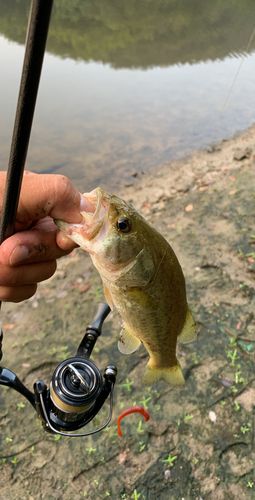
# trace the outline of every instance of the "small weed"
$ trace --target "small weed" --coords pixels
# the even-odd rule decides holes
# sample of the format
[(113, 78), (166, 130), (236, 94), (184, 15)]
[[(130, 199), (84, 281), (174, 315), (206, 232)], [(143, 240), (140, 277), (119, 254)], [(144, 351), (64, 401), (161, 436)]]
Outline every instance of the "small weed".
[(8, 437), (6, 437), (6, 441), (9, 443), (13, 441), (13, 439)]
[(18, 410), (19, 410), (25, 407), (25, 404), (22, 402), (18, 403), (17, 402), (17, 406)]
[(253, 488), (254, 483), (250, 481), (248, 481), (247, 486), (247, 487), (252, 488)]
[(240, 406), (236, 400), (235, 402), (235, 405), (237, 412), (240, 408)]
[(131, 497), (132, 499), (137, 500), (138, 500), (141, 494), (140, 493), (138, 494), (136, 489), (135, 489)]
[(187, 414), (184, 418), (184, 422), (186, 423), (191, 419), (193, 418), (193, 415)]
[(34, 452), (33, 454), (34, 450), (34, 446), (35, 445), (31, 446), (30, 451), (33, 457), (37, 456), (36, 455)]
[(140, 420), (138, 425), (137, 432), (140, 434), (144, 432), (142, 429), (142, 420)]
[(244, 434), (250, 430), (248, 426), (247, 428), (244, 424), (244, 426), (240, 426), (242, 427), (240, 428), (242, 433)]
[(237, 350), (235, 349), (233, 353), (231, 350), (228, 350), (227, 353), (227, 358), (228, 356), (231, 360), (230, 366), (234, 366), (235, 361), (240, 358), (237, 355)]
[(86, 448), (86, 451), (90, 452), (88, 453), (90, 454), (96, 452), (96, 448), (90, 447), (91, 448)]
[(141, 452), (145, 449), (146, 445), (145, 442), (144, 444), (142, 440), (141, 442), (139, 442), (140, 447), (139, 452)]
[(146, 399), (144, 395), (143, 398), (141, 401), (138, 402), (141, 404), (143, 404), (144, 408), (147, 409), (148, 409), (147, 402), (152, 398), (150, 397)]
[(53, 347), (50, 353), (51, 356), (54, 356), (56, 354), (57, 350), (55, 347)]
[(177, 455), (173, 457), (172, 458), (170, 453), (168, 457), (168, 458), (164, 460), (163, 459), (163, 463), (166, 463), (170, 466), (168, 467), (173, 467), (173, 463), (177, 458), (178, 456)]
[(127, 392), (131, 392), (131, 388), (130, 388), (133, 383), (135, 382), (132, 381), (131, 383), (127, 377), (126, 379), (126, 383), (122, 384), (122, 387), (125, 387), (127, 390)]
[(61, 436), (62, 435), (56, 434), (54, 436), (54, 441), (56, 442), (60, 440)]
[(13, 459), (11, 462), (16, 465), (19, 461), (19, 460), (15, 455)]

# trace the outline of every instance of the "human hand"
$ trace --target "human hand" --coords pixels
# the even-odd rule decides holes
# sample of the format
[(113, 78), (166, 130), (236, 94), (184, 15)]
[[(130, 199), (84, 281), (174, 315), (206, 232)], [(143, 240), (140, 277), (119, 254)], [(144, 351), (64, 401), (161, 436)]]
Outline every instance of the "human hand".
[[(60, 219), (69, 222), (81, 223), (82, 217), (79, 211), (88, 210), (87, 202), (74, 187), (68, 179), (61, 175), (53, 175), (35, 174), (25, 170), (23, 178), (15, 225), (15, 234), (4, 241), (0, 247), (0, 301), (20, 302), (32, 296), (36, 291), (37, 283), (47, 279), (53, 275), (56, 269), (56, 259), (70, 253), (76, 245), (62, 233), (58, 229), (54, 223), (54, 219)], [(6, 172), (0, 172), (0, 209), (2, 210), (3, 199), (6, 176)]]

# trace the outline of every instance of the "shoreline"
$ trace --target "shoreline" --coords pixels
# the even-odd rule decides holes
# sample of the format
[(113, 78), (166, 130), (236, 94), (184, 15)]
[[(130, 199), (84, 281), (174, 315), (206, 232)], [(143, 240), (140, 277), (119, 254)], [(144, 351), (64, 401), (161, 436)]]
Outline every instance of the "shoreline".
[[(190, 191), (196, 190), (200, 190), (208, 184), (215, 182), (226, 175), (228, 171), (237, 170), (248, 165), (255, 165), (255, 161), (253, 151), (255, 152), (255, 123), (243, 131), (227, 139), (223, 138), (220, 142), (213, 143), (206, 149), (198, 150), (180, 159), (164, 163), (156, 167), (145, 173), (136, 175), (137, 182), (132, 185), (122, 186), (119, 196), (125, 198), (133, 204), (137, 210), (143, 210), (144, 203), (150, 203), (160, 211), (164, 206), (164, 202), (168, 199), (177, 199)], [(239, 153), (246, 149), (250, 150), (250, 155), (239, 160), (234, 159), (235, 153)]]

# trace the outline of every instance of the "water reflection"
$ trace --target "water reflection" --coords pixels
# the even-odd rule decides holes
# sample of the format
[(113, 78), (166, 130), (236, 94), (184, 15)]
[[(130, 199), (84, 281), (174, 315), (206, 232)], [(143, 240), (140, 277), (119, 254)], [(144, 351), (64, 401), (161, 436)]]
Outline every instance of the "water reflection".
[[(213, 2), (209, 0), (156, 0), (132, 0), (128, 2), (116, 0), (55, 0), (48, 42), (48, 51), (56, 55), (87, 61), (92, 60), (107, 63), (117, 68), (147, 68), (153, 66), (164, 66), (225, 58), (229, 54), (239, 54), (246, 50), (249, 35), (252, 31), (255, 21), (255, 8), (253, 0), (244, 0), (235, 3), (231, 0), (218, 0)], [(30, 0), (0, 0), (1, 17), (0, 22), (0, 32), (9, 39), (24, 44)], [(250, 48), (255, 49), (255, 39)]]
[[(254, 119), (254, 76), (255, 56), (251, 54), (246, 57), (229, 102), (215, 134), (210, 137), (241, 60), (231, 56), (236, 52), (242, 53), (247, 46), (255, 20), (255, 3), (247, 0), (233, 8), (232, 2), (188, 2), (135, 2), (123, 3), (56, 0), (44, 64), (27, 163), (27, 168), (37, 172), (65, 173), (82, 190), (91, 189), (97, 185), (115, 190), (119, 184), (134, 182), (132, 174), (146, 170), (161, 163), (181, 156), (198, 148), (207, 146), (211, 139), (216, 140), (249, 126)], [(0, 36), (0, 168), (5, 170), (7, 164), (23, 56), (25, 48)], [(10, 39), (21, 44), (24, 40), (30, 1), (1, 0), (0, 32)], [(250, 49), (255, 46), (255, 38)]]

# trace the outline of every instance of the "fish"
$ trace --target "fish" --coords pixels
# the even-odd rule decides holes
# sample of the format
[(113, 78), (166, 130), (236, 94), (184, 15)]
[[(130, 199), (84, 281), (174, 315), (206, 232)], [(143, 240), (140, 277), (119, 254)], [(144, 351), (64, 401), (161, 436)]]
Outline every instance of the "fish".
[(176, 355), (177, 339), (183, 343), (193, 342), (197, 336), (195, 322), (187, 303), (185, 279), (179, 262), (171, 246), (161, 234), (147, 221), (140, 215), (130, 203), (114, 195), (105, 192), (99, 187), (84, 195), (91, 211), (81, 212), (83, 219), (80, 224), (71, 224), (59, 220), (55, 221), (60, 230), (89, 254), (102, 279), (105, 297), (111, 309), (115, 306), (121, 317), (123, 322), (117, 346), (122, 354), (130, 354), (137, 350), (142, 342), (150, 356), (142, 380), (143, 385), (150, 386), (161, 380), (172, 386), (184, 387), (185, 383), (181, 367)]

